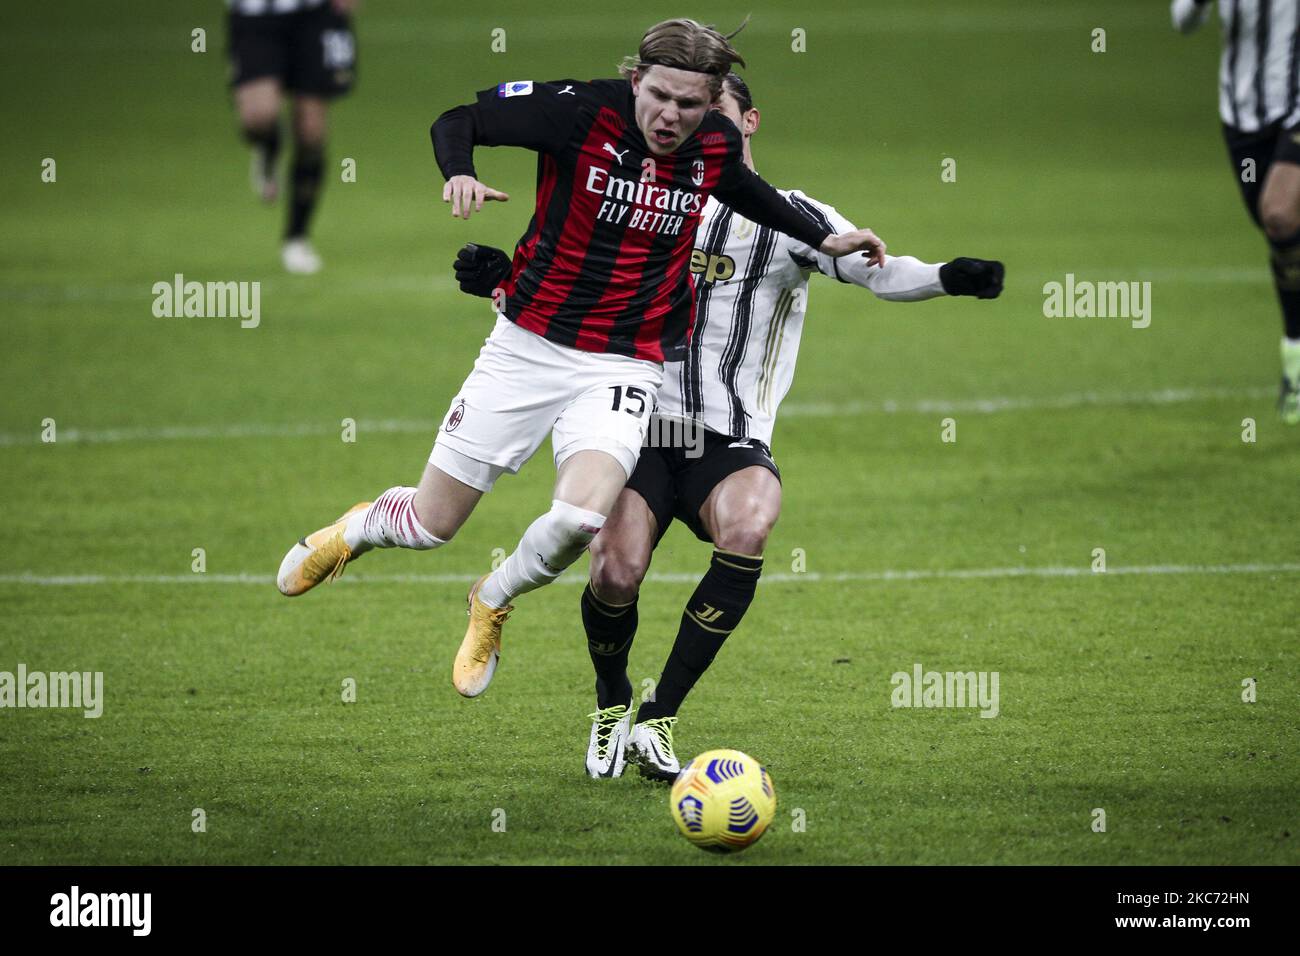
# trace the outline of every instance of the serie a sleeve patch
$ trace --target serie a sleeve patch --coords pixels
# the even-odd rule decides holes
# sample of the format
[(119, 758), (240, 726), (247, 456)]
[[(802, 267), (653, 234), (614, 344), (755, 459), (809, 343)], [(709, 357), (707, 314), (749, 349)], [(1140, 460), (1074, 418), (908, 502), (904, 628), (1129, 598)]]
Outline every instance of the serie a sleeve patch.
[(505, 98), (516, 96), (530, 95), (533, 91), (533, 81), (512, 81), (499, 84), (496, 95), (500, 98)]

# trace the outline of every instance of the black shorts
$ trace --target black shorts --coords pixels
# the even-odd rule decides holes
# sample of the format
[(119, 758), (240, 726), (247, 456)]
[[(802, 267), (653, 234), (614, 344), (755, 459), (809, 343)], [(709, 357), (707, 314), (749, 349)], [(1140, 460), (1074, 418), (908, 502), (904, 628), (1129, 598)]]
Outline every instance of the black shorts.
[[(1285, 130), (1278, 121), (1254, 133), (1245, 133), (1227, 125), (1223, 126), (1225, 139), (1237, 181), (1247, 208), (1256, 225), (1260, 224), (1258, 209), (1259, 197), (1269, 169), (1274, 162), (1282, 161), (1300, 164), (1300, 125)], [(1253, 176), (1245, 176), (1246, 169), (1242, 164), (1253, 159)]]
[(728, 476), (744, 468), (757, 465), (767, 468), (780, 480), (780, 472), (767, 445), (757, 439), (728, 437), (704, 430), (702, 446), (693, 450), (683, 447), (643, 447), (636, 467), (626, 486), (641, 495), (656, 518), (658, 529), (656, 545), (666, 532), (674, 517), (686, 524), (700, 540), (713, 543), (700, 518), (700, 510), (714, 488)]
[(250, 16), (229, 14), (228, 53), (231, 69), (231, 86), (236, 87), (254, 80), (272, 77), (279, 79), (286, 90), (294, 93), (331, 98), (347, 93), (354, 86), (356, 69), (356, 43), (348, 17), (337, 13), (327, 4), (291, 13)]

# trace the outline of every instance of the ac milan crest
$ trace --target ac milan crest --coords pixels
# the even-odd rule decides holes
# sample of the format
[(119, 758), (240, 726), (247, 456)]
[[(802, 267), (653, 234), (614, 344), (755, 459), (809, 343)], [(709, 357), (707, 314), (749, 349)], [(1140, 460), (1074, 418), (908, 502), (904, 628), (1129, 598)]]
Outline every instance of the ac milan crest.
[(463, 419), (465, 411), (465, 403), (462, 399), (453, 410), (449, 417), (445, 426), (445, 432), (453, 432), (459, 425)]

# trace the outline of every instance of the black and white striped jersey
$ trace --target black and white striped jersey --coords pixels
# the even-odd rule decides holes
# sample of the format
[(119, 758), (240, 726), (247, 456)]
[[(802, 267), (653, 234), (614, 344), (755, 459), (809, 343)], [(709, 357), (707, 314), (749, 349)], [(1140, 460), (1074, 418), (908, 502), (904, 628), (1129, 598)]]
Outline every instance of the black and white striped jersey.
[(1297, 45), (1300, 35), (1300, 3), (1295, 0), (1218, 0), (1218, 11), (1222, 32), (1222, 46), (1219, 81), (1220, 115), (1224, 123), (1242, 132), (1253, 132), (1280, 120), (1287, 129), (1300, 121), (1298, 90), (1300, 78), (1300, 57)]
[[(725, 205), (710, 197), (697, 230), (691, 266), (696, 292), (696, 321), (684, 361), (666, 362), (655, 414), (663, 418), (701, 422), (712, 432), (738, 438), (754, 438), (770, 445), (777, 408), (791, 387), (807, 304), (808, 278), (815, 272), (868, 289), (881, 299), (911, 301), (944, 295), (937, 266), (906, 256), (888, 256), (884, 267), (870, 265), (860, 253), (835, 259), (792, 237), (749, 221)], [(778, 190), (793, 205), (837, 235), (857, 228), (835, 210), (798, 191)], [(861, 330), (852, 328), (836, 331), (841, 335), (858, 335)]]
[(257, 16), (273, 14), (286, 14), (319, 7), (326, 4), (329, 0), (226, 0), (227, 6), (232, 13), (247, 16)]

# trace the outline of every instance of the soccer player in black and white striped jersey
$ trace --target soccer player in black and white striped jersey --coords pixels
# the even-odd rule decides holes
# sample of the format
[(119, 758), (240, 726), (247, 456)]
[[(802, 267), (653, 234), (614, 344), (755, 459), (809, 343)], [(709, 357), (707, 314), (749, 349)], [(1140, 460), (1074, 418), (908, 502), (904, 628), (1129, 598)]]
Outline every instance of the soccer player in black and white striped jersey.
[[(637, 763), (644, 775), (669, 780), (680, 770), (671, 736), (680, 706), (747, 611), (762, 571), (764, 547), (781, 509), (781, 476), (768, 446), (780, 403), (792, 384), (806, 309), (808, 279), (814, 272), (865, 288), (884, 300), (917, 301), (947, 294), (995, 298), (1002, 289), (1002, 263), (973, 259), (931, 265), (909, 256), (888, 256), (883, 263), (826, 256), (801, 241), (756, 223), (711, 197), (695, 235), (692, 261), (698, 312), (686, 354), (665, 361), (663, 382), (655, 401), (657, 422), (692, 422), (693, 447), (646, 447), (599, 535), (592, 542), (591, 582), (581, 598), (581, 611), (596, 679), (597, 701), (585, 764), (590, 777), (620, 777), (626, 760)], [(655, 547), (676, 517), (715, 549), (709, 567), (684, 610), (678, 633), (651, 701), (641, 703), (633, 726), (627, 661), (637, 626), (637, 598)], [(486, 296), (509, 272), (509, 258), (503, 251), (476, 247), (463, 251), (456, 267), (462, 290)], [(754, 169), (750, 139), (759, 126), (759, 112), (742, 77), (729, 73), (717, 109), (742, 132), (744, 164)], [(837, 210), (798, 191), (780, 190), (785, 200), (834, 232), (855, 228)], [(671, 427), (655, 429), (658, 435), (675, 434)]]
[[(1295, 0), (1217, 0), (1223, 39), (1219, 78), (1219, 108), (1228, 148), (1244, 201), (1254, 222), (1264, 231), (1271, 247), (1271, 265), (1286, 330), (1281, 343), (1282, 371), (1279, 410), (1286, 424), (1300, 424), (1300, 3)], [(1175, 28), (1187, 34), (1197, 29), (1209, 16), (1210, 0), (1172, 0), (1171, 13)]]
[(323, 183), (328, 101), (349, 92), (355, 79), (356, 45), (349, 18), (357, 0), (226, 0), (229, 11), (228, 51), (235, 102), (243, 135), (253, 148), (251, 175), (254, 190), (264, 202), (273, 203), (280, 193), (277, 165), (281, 143), (280, 116), (286, 92), (292, 97), (292, 129), (295, 148), (281, 261), (288, 272), (311, 275), (321, 269), (321, 260), (308, 239), (308, 229)]

